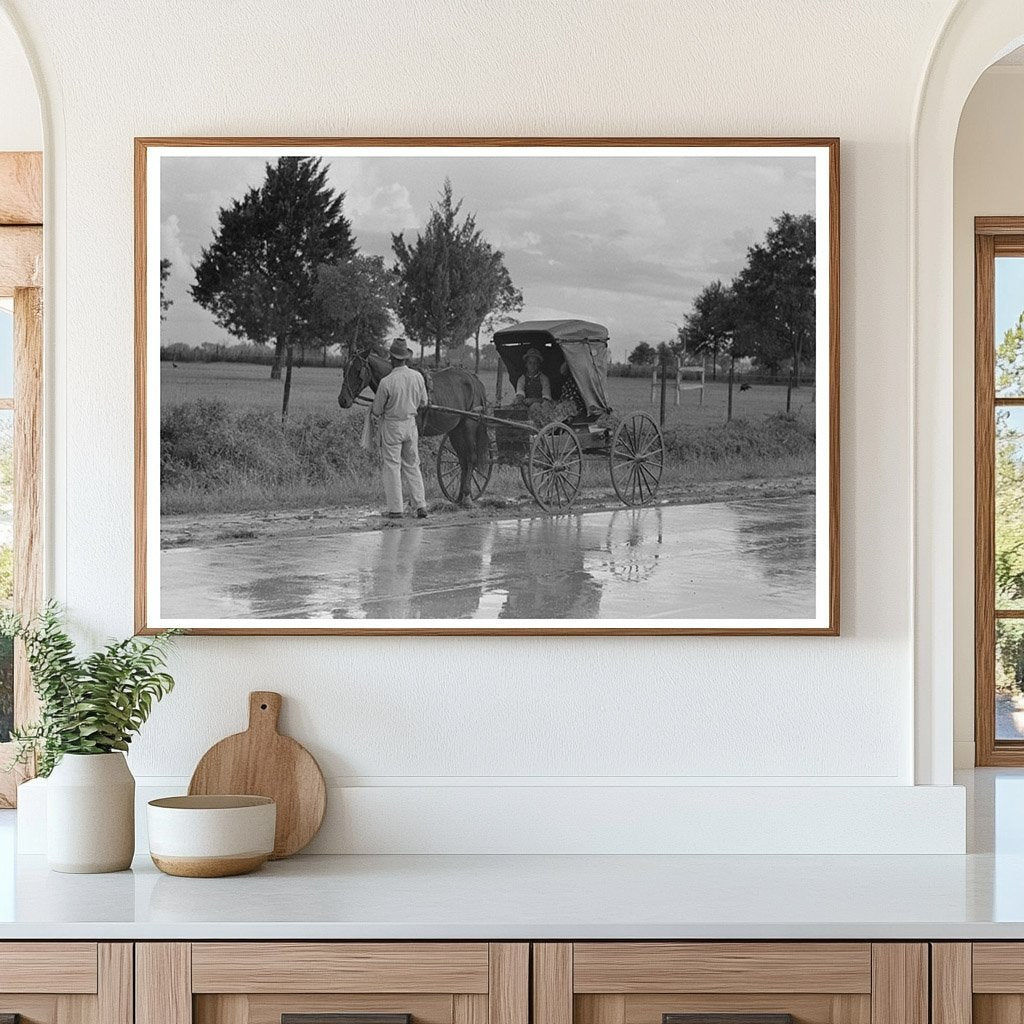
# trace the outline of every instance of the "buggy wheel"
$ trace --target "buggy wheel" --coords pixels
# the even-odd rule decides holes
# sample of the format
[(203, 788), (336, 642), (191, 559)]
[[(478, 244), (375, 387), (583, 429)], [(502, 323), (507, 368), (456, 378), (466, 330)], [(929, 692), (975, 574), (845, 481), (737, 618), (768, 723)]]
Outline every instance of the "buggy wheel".
[[(461, 464), (448, 435), (445, 435), (437, 453), (436, 472), (438, 483), (443, 494), (452, 503), (458, 503), (461, 478)], [(493, 466), (492, 452), (489, 445), (481, 460), (482, 464), (473, 468), (471, 479), (470, 496), (475, 502), (484, 492), (489, 482)]]
[(528, 459), (520, 464), (519, 469), (523, 485), (529, 494), (533, 497), (533, 489), (530, 481), (529, 468), (529, 464)]
[(567, 511), (575, 500), (581, 487), (583, 457), (581, 445), (574, 431), (559, 420), (546, 425), (532, 438), (526, 472), (528, 486), (536, 501), (544, 511), (555, 512)]
[(611, 479), (615, 492), (623, 503), (629, 506), (640, 506), (651, 502), (657, 493), (664, 466), (664, 445), (662, 433), (654, 419), (645, 413), (634, 413), (618, 424), (614, 433), (608, 455)]

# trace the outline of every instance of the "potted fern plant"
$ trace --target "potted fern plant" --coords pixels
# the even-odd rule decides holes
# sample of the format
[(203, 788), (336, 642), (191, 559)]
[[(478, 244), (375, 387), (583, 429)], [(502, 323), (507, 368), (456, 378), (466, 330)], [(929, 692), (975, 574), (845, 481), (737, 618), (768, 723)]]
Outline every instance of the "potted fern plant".
[(154, 703), (171, 691), (174, 681), (163, 669), (172, 631), (150, 638), (130, 638), (112, 643), (82, 658), (77, 656), (56, 604), (50, 603), (36, 619), (25, 623), (12, 611), (0, 613), (0, 634), (22, 641), (41, 711), (37, 721), (12, 733), (17, 750), (14, 765), (35, 758), (38, 776), (47, 777), (47, 860), (53, 870), (78, 873), (119, 871), (129, 867), (134, 853), (134, 779), (123, 756), (133, 736), (149, 717)]

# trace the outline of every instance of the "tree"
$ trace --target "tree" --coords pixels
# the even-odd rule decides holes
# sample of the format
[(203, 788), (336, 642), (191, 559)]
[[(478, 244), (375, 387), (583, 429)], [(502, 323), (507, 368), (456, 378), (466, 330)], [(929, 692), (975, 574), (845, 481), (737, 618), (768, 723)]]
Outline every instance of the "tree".
[(775, 370), (786, 360), (791, 364), (790, 385), (799, 387), (801, 362), (814, 354), (816, 311), (815, 220), (812, 214), (796, 215), (784, 213), (775, 219), (763, 242), (749, 248), (746, 265), (733, 282), (732, 288), (737, 300), (737, 318), (748, 352), (762, 367)]
[(475, 364), (474, 372), (479, 373), (481, 360), (480, 335), (482, 331), (490, 335), (500, 328), (517, 322), (516, 314), (522, 310), (524, 302), (522, 291), (515, 287), (503, 260), (503, 254), (499, 251), (493, 253), (493, 259), (488, 263), (481, 263), (489, 272), (489, 278), (485, 280), (480, 290), (480, 307), (484, 312), (474, 334)]
[(484, 293), (494, 279), (496, 262), (501, 260), (501, 253), (494, 250), (483, 240), (472, 214), (459, 221), (462, 202), (454, 202), (451, 181), (446, 178), (439, 203), (432, 207), (427, 225), (412, 243), (407, 243), (402, 234), (391, 235), (396, 261), (394, 270), (398, 284), (397, 314), (408, 336), (422, 346), (433, 343), (436, 366), (440, 363), (441, 349), (461, 344), (474, 334), (486, 314)]
[(173, 300), (166, 297), (165, 292), (165, 287), (166, 283), (169, 278), (172, 266), (171, 260), (167, 258), (161, 258), (159, 266), (160, 276), (160, 319), (165, 321), (167, 309), (173, 304)]
[(691, 312), (686, 315), (682, 326), (678, 328), (677, 337), (683, 352), (692, 352), (711, 357), (712, 367), (712, 379), (716, 381), (719, 356), (731, 345), (735, 328), (735, 304), (732, 289), (723, 285), (719, 279), (706, 286), (694, 299)]
[(512, 284), (512, 279), (506, 266), (504, 254), (491, 249), (484, 241), (479, 260), (479, 279), (475, 287), (478, 298), (477, 308), (480, 318), (473, 335), (473, 372), (478, 374), (480, 370), (480, 332), (492, 335), (500, 328), (517, 323), (515, 314), (522, 309), (522, 292)]
[(217, 323), (237, 337), (244, 337), (257, 344), (273, 344), (275, 355), (270, 377), (280, 380), (282, 356), (287, 357), (281, 416), (287, 417), (294, 347), (317, 342), (321, 311), (315, 300), (317, 276), (322, 265), (343, 262), (357, 252), (348, 221), (342, 213), (343, 193), (336, 194), (327, 184), (327, 169), (320, 158), (286, 156), (266, 165), (264, 182), (219, 211), (213, 242), (202, 250), (191, 292), (194, 300), (212, 313)]
[(648, 366), (654, 364), (658, 359), (658, 353), (656, 349), (647, 342), (639, 342), (627, 357), (627, 362), (638, 367)]
[(995, 438), (995, 565), (997, 607), (1016, 607), (1024, 598), (1024, 516), (1020, 515), (1024, 503), (1024, 432), (1010, 409), (999, 408), (996, 415)]
[[(997, 410), (995, 426), (995, 578), (997, 607), (1017, 607), (1024, 598), (1024, 517), (1020, 514), (1024, 503), (1024, 432), (1018, 411), (1003, 407)], [(1024, 381), (1024, 316), (1022, 312), (1014, 326), (1007, 330), (996, 350), (996, 393), (1002, 395), (1021, 395)]]
[(321, 339), (325, 353), (328, 345), (337, 344), (351, 352), (368, 346), (379, 346), (386, 338), (393, 322), (391, 310), (395, 300), (395, 278), (385, 265), (383, 257), (355, 255), (340, 263), (326, 264), (319, 268), (316, 286), (316, 299), (322, 320)]
[(704, 288), (694, 299), (693, 308), (678, 331), (679, 344), (684, 352), (691, 351), (712, 356), (712, 379), (717, 380), (717, 369), (720, 359), (728, 358), (727, 422), (731, 421), (733, 413), (733, 398), (736, 360), (750, 354), (750, 334), (744, 329), (739, 298), (734, 284), (726, 287), (718, 280)]
[(1005, 332), (1003, 339), (997, 347), (995, 356), (996, 394), (1003, 396), (1024, 396), (1024, 312), (1018, 318), (1016, 325)]

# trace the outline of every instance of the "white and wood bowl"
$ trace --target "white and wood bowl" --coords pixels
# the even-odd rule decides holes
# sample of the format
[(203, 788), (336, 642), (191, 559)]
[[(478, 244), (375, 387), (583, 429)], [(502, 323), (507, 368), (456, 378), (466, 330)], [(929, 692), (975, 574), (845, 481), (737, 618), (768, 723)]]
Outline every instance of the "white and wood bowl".
[(275, 840), (276, 803), (268, 797), (245, 795), (197, 795), (163, 798), (150, 801), (147, 810), (150, 851), (154, 865), (167, 874), (186, 877), (223, 877), (247, 873), (260, 867), (272, 855)]

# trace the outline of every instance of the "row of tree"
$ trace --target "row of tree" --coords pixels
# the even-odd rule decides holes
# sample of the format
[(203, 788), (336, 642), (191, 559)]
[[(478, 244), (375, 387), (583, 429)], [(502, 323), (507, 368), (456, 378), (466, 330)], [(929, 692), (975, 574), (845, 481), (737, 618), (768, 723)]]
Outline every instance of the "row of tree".
[[(336, 193), (327, 182), (328, 169), (319, 158), (286, 156), (267, 164), (264, 181), (219, 211), (213, 241), (201, 251), (190, 296), (231, 334), (275, 351), (270, 376), (279, 380), (284, 366), (282, 417), (287, 416), (295, 352), (337, 346), (350, 351), (382, 343), (398, 318), (407, 336), (424, 351), (431, 348), (437, 365), (444, 349), (455, 349), (473, 338), (479, 367), (480, 336), (514, 321), (524, 302), (505, 265), (503, 254), (484, 239), (473, 215), (460, 216), (462, 203), (454, 199), (451, 183), (447, 180), (422, 232), (408, 242), (402, 234), (392, 235), (393, 265), (381, 257), (360, 254), (343, 207), (344, 193)], [(167, 279), (171, 266), (161, 260), (161, 284)], [(165, 312), (170, 302), (161, 296), (161, 308)]]
[(785, 213), (775, 218), (763, 241), (748, 248), (746, 265), (728, 285), (717, 279), (698, 293), (673, 342), (654, 347), (643, 341), (627, 357), (635, 365), (654, 364), (663, 354), (685, 358), (695, 354), (710, 360), (714, 380), (720, 362), (748, 358), (761, 371), (775, 377), (788, 366), (792, 386), (799, 386), (801, 365), (813, 359), (815, 346), (816, 233), (814, 216)]

